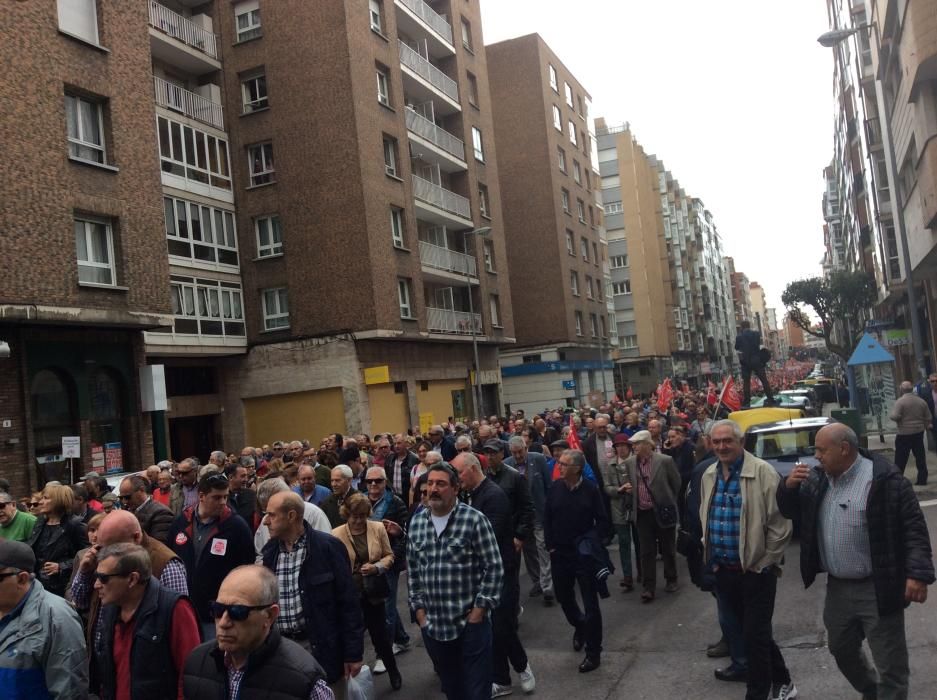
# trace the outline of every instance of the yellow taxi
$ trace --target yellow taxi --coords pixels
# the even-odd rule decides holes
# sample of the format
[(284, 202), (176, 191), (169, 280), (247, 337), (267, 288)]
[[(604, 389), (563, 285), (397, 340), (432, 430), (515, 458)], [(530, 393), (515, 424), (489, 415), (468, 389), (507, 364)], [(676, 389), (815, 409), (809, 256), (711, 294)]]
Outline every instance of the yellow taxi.
[(728, 418), (738, 424), (745, 434), (751, 426), (769, 423), (775, 423), (804, 417), (804, 411), (800, 409), (772, 407), (762, 407), (739, 410), (729, 414)]

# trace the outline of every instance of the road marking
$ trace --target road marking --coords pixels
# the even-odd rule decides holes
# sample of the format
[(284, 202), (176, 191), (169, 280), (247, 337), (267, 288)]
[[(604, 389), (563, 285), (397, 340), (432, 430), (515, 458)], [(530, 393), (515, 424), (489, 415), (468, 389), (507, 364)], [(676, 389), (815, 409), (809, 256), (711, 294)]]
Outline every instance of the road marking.
[(937, 499), (933, 500), (924, 501), (920, 502), (920, 506), (922, 507), (926, 507), (933, 506), (937, 505)]

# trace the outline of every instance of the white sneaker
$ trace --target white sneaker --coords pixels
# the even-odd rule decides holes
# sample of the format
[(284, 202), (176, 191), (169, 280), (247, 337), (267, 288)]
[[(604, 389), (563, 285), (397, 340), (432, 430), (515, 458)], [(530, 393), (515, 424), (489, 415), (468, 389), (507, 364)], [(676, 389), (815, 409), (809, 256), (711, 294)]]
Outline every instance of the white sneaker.
[(411, 647), (409, 643), (402, 644), (394, 642), (392, 646), (392, 651), (395, 656), (402, 653), (409, 651)]
[(507, 686), (496, 684), (498, 683), (492, 683), (491, 698), (495, 698), (510, 695), (513, 691), (512, 686), (508, 685)]
[(787, 684), (772, 684), (772, 700), (791, 700), (799, 695), (796, 687), (792, 681)]
[(522, 689), (525, 694), (528, 694), (533, 692), (535, 688), (536, 682), (534, 675), (529, 663), (524, 670), (519, 675)]
[(386, 673), (386, 668), (384, 663), (382, 659), (377, 659), (374, 664), (372, 668), (372, 672), (376, 675)]

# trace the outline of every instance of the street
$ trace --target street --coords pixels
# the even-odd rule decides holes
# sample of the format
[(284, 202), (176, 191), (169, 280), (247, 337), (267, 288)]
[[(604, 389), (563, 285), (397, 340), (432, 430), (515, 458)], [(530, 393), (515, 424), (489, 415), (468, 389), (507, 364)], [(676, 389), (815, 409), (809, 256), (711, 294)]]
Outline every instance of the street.
[[(726, 664), (726, 659), (707, 659), (704, 648), (719, 639), (714, 600), (690, 584), (683, 558), (678, 556), (681, 589), (675, 594), (660, 593), (655, 604), (641, 605), (638, 591), (620, 594), (618, 573), (611, 578), (612, 597), (602, 602), (604, 625), (604, 649), (601, 668), (585, 676), (576, 671), (583, 654), (572, 651), (572, 633), (558, 605), (545, 609), (539, 599), (525, 599), (531, 584), (523, 572), (521, 579), (522, 601), (525, 608), (519, 631), (538, 682), (533, 697), (585, 700), (626, 697), (653, 700), (688, 698), (718, 700), (745, 697), (745, 684), (716, 681), (712, 671)], [(784, 572), (780, 581), (774, 619), (774, 633), (802, 698), (835, 700), (859, 697), (840, 674), (826, 648), (822, 614), (825, 586), (824, 574), (805, 592), (799, 573), (797, 540), (791, 543)], [(932, 662), (937, 648), (937, 592), (932, 586), (927, 604), (909, 607), (906, 618), (911, 668), (911, 699), (933, 698), (937, 684), (937, 666)], [(392, 693), (385, 674), (375, 678), (376, 698), (442, 696), (415, 626), (408, 629), (415, 643), (412, 650), (397, 657), (404, 680), (402, 694)], [(937, 494), (921, 494), (932, 542), (937, 532)], [(514, 696), (522, 696), (516, 674)], [(373, 665), (373, 650), (369, 650), (366, 662)], [(617, 550), (613, 544), (613, 561), (617, 562)], [(400, 610), (405, 612), (405, 602), (402, 596)]]

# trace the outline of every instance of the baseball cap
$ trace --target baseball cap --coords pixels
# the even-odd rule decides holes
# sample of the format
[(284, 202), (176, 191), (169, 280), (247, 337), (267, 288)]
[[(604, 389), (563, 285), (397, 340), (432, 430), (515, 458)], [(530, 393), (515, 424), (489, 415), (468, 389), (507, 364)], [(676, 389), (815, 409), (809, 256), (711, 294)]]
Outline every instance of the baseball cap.
[(482, 447), (483, 452), (503, 452), (504, 448), (502, 441), (498, 439), (490, 439), (484, 443), (483, 448)]
[(636, 432), (630, 439), (629, 442), (635, 444), (641, 442), (646, 442), (653, 443), (654, 440), (650, 432), (646, 430)]
[(28, 545), (22, 542), (0, 539), (0, 567), (7, 567), (17, 569), (24, 571), (33, 572), (36, 564), (36, 559), (32, 548)]
[(556, 448), (569, 449), (569, 445), (568, 441), (564, 440), (557, 440), (550, 444), (550, 448)]

